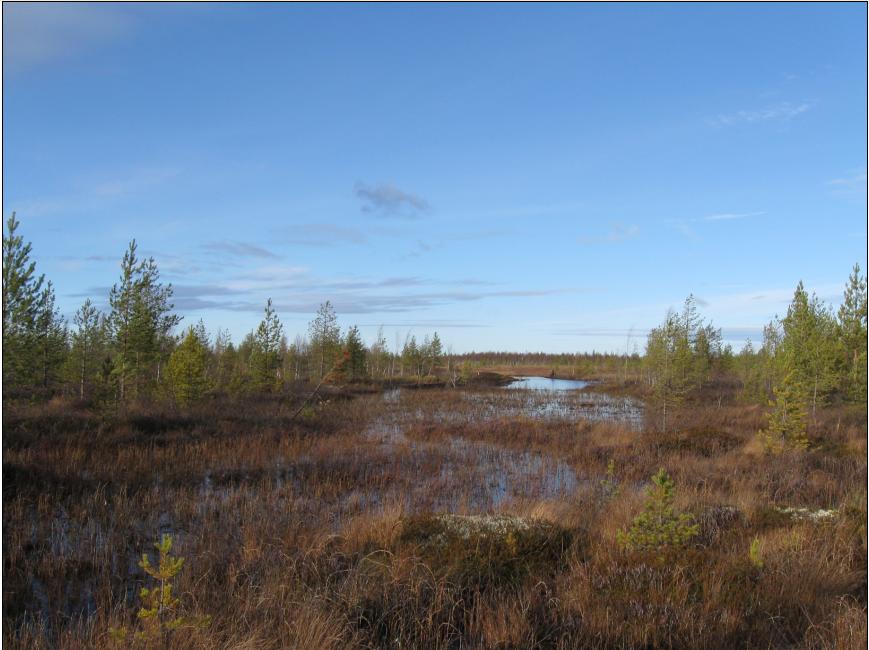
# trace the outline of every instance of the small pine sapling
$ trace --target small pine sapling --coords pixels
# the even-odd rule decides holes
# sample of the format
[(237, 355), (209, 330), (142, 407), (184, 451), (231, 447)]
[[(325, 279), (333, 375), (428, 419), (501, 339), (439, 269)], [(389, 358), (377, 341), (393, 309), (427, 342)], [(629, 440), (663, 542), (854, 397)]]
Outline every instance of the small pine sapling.
[[(173, 542), (171, 535), (164, 534), (160, 542), (154, 544), (158, 552), (158, 564), (154, 567), (147, 554), (143, 554), (139, 566), (157, 582), (152, 588), (141, 588), (140, 595), (142, 605), (137, 614), (137, 618), (141, 621), (141, 630), (134, 633), (132, 640), (147, 643), (161, 641), (165, 644), (172, 632), (181, 628), (199, 628), (208, 626), (211, 622), (211, 617), (190, 617), (182, 615), (180, 600), (174, 596), (173, 579), (177, 577), (184, 564), (184, 557), (174, 557), (170, 554)], [(126, 627), (108, 629), (110, 636), (121, 643), (129, 640), (129, 633)]]
[(675, 491), (675, 484), (662, 467), (656, 475), (652, 477), (653, 485), (647, 489), (647, 498), (643, 512), (634, 519), (631, 526), (627, 531), (621, 530), (617, 532), (617, 541), (623, 550), (640, 551), (679, 547), (686, 545), (699, 531), (699, 525), (693, 523), (693, 518), (688, 514), (676, 514), (673, 509), (673, 502)]
[(749, 560), (756, 568), (761, 569), (764, 565), (762, 554), (763, 549), (761, 540), (757, 537), (755, 537), (752, 542), (749, 549)]
[(767, 428), (759, 433), (762, 442), (767, 453), (777, 453), (788, 447), (800, 450), (806, 450), (809, 444), (806, 432), (806, 421), (808, 414), (808, 407), (805, 397), (805, 389), (796, 377), (796, 373), (792, 371), (786, 374), (778, 386), (773, 389), (775, 400), (769, 403), (773, 410), (769, 415)]
[(618, 481), (616, 480), (614, 471), (615, 469), (614, 460), (610, 459), (608, 462), (605, 478), (600, 481), (600, 486), (602, 498), (604, 500), (608, 500), (616, 497), (620, 492), (620, 487)]

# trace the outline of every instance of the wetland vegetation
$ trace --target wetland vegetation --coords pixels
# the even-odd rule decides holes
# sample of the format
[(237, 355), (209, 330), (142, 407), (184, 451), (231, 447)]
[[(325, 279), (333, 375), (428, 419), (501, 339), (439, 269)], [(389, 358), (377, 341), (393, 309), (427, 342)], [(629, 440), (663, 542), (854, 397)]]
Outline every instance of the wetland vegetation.
[[(382, 336), (366, 345), (355, 328), (340, 332), (332, 307), (325, 302), (305, 336), (290, 343), (270, 301), (260, 327), (236, 346), (222, 332), (210, 337), (202, 323), (178, 333), (170, 285), (161, 284), (154, 260), (139, 260), (131, 243), (104, 316), (88, 300), (70, 328), (56, 313), (51, 285), (38, 279), (13, 217), (4, 236), (3, 641), (7, 647), (400, 648), (852, 648), (866, 644), (866, 282), (857, 267), (837, 314), (798, 287), (786, 316), (769, 324), (762, 349), (731, 350), (691, 300), (650, 333), (643, 355), (448, 354), (437, 334), (390, 350)], [(170, 583), (174, 589), (162, 606), (155, 598)]]

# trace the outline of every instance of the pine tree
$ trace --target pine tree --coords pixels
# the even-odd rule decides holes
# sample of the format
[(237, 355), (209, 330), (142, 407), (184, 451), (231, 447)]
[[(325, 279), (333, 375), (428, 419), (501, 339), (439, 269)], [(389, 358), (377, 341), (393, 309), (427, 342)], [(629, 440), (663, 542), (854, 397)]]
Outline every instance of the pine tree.
[(675, 484), (663, 468), (660, 468), (658, 473), (652, 477), (653, 485), (648, 488), (646, 504), (642, 513), (634, 519), (630, 528), (626, 531), (618, 531), (617, 539), (622, 549), (635, 551), (656, 550), (671, 547), (679, 547), (688, 543), (699, 531), (699, 527), (688, 514), (675, 514), (673, 507), (675, 492)]
[(204, 323), (202, 319), (200, 319), (195, 326), (192, 327), (192, 331), (202, 346), (207, 350), (210, 346), (210, 338), (205, 327)]
[(64, 361), (67, 350), (66, 331), (65, 324), (55, 306), (55, 294), (51, 282), (46, 283), (44, 275), (36, 276), (36, 263), (29, 258), (33, 247), (16, 233), (20, 224), (13, 213), (7, 221), (3, 241), (3, 381), (7, 388), (40, 386), (47, 387), (53, 382)]
[(186, 405), (199, 400), (211, 386), (207, 376), (208, 362), (208, 349), (203, 343), (195, 328), (190, 327), (182, 343), (175, 350), (170, 357), (167, 366), (167, 373), (170, 380), (173, 393), (179, 404)]
[(65, 322), (55, 305), (55, 295), (52, 283), (49, 280), (40, 295), (39, 308), (35, 321), (33, 342), (34, 350), (37, 356), (37, 365), (39, 372), (37, 382), (45, 388), (53, 384), (57, 378), (67, 355), (67, 340), (68, 334)]
[(843, 392), (855, 402), (865, 404), (867, 399), (867, 282), (866, 275), (861, 273), (860, 264), (855, 264), (845, 291), (843, 302), (838, 313), (837, 326), (844, 354), (843, 370), (841, 380)]
[(132, 240), (121, 262), (121, 275), (118, 283), (112, 287), (109, 298), (111, 309), (109, 322), (114, 351), (114, 374), (117, 380), (120, 401), (125, 401), (129, 396), (131, 387), (135, 398), (149, 379), (159, 381), (161, 365), (168, 354), (171, 344), (170, 332), (181, 320), (179, 316), (172, 314), (173, 305), (170, 301), (173, 293), (171, 284), (163, 286), (159, 281), (159, 272), (153, 257), (139, 261), (136, 254), (137, 248), (136, 240)]
[(280, 349), (283, 332), (283, 327), (275, 312), (271, 298), (269, 298), (264, 311), (264, 317), (258, 327), (254, 336), (254, 344), (250, 359), (251, 371), (256, 388), (260, 390), (271, 390), (279, 385), (281, 362)]
[(347, 353), (347, 366), (346, 371), (351, 381), (359, 381), (363, 379), (367, 376), (366, 363), (366, 351), (359, 332), (358, 327), (354, 325), (348, 331), (345, 338), (344, 348)]
[(650, 374), (655, 404), (660, 408), (662, 415), (662, 429), (666, 432), (669, 416), (673, 408), (682, 404), (693, 384), (693, 356), (686, 323), (690, 320), (684, 315), (680, 318), (670, 310), (662, 326), (652, 329), (648, 336), (645, 362)]
[(229, 378), (234, 361), (230, 360), (227, 353), (232, 346), (230, 333), (226, 330), (218, 329), (215, 338), (209, 376), (212, 378), (215, 388), (223, 390), (228, 386)]
[[(173, 329), (181, 321), (181, 317), (172, 313), (174, 306), (170, 301), (173, 294), (172, 284), (164, 285), (159, 282), (160, 275), (155, 260), (149, 257), (141, 263), (139, 299), (137, 303), (138, 318), (144, 326), (142, 333), (141, 370), (136, 374), (148, 381), (148, 375), (143, 373), (150, 373), (153, 381), (159, 382), (161, 369), (175, 344), (175, 340), (171, 333)], [(207, 335), (202, 335), (207, 346)]]
[(410, 368), (417, 377), (417, 382), (421, 381), (421, 358), (420, 349), (417, 343), (415, 336), (411, 335), (406, 340), (401, 354), (402, 360), (402, 370), (406, 367)]
[(114, 285), (110, 291), (109, 302), (112, 310), (109, 319), (115, 350), (114, 360), (118, 383), (120, 400), (123, 401), (126, 397), (127, 382), (132, 365), (131, 358), (133, 351), (133, 321), (136, 296), (136, 278), (138, 263), (136, 256), (136, 243), (134, 239), (125, 253), (121, 263), (121, 275), (119, 284)]
[(100, 361), (105, 348), (104, 333), (105, 325), (100, 313), (88, 298), (72, 318), (76, 329), (71, 334), (71, 347), (68, 368), (68, 375), (77, 386), (80, 399), (84, 399), (90, 387), (94, 382), (99, 371)]
[(302, 335), (297, 335), (293, 342), (289, 347), (287, 356), (285, 360), (286, 371), (284, 376), (291, 377), (297, 381), (307, 376), (309, 364), (309, 346), (307, 341)]
[(766, 362), (763, 355), (763, 350), (755, 352), (752, 342), (748, 339), (743, 348), (737, 356), (735, 361), (738, 373), (742, 380), (741, 400), (751, 403), (765, 404), (769, 399), (766, 388), (764, 367)]
[(375, 342), (370, 348), (369, 353), (369, 368), (372, 375), (376, 378), (382, 378), (385, 374), (387, 366), (388, 348), (388, 344), (384, 335), (382, 326), (379, 326)]
[(776, 367), (780, 378), (791, 372), (795, 373), (795, 382), (806, 390), (806, 398), (814, 415), (818, 405), (822, 405), (836, 385), (840, 372), (838, 367), (841, 356), (838, 352), (835, 322), (831, 312), (813, 295), (809, 297), (801, 281), (797, 287), (785, 318), (780, 321), (781, 339), (775, 350)]
[(798, 449), (806, 449), (808, 445), (806, 421), (808, 413), (806, 398), (807, 390), (801, 381), (800, 376), (796, 369), (792, 368), (787, 372), (779, 383), (774, 389), (775, 400), (770, 402), (771, 412), (769, 416), (767, 428), (760, 433), (765, 449), (769, 452), (779, 451), (786, 446)]
[(193, 617), (184, 615), (181, 601), (175, 594), (174, 581), (180, 573), (185, 561), (183, 557), (176, 557), (171, 554), (173, 540), (170, 535), (164, 534), (159, 542), (154, 545), (158, 553), (158, 563), (154, 567), (147, 554), (143, 554), (139, 565), (147, 575), (151, 577), (155, 584), (150, 588), (144, 587), (139, 591), (142, 604), (137, 614), (141, 629), (130, 638), (127, 627), (109, 629), (110, 636), (117, 641), (127, 644), (132, 640), (146, 643), (147, 647), (154, 647), (158, 645), (168, 649), (170, 642), (170, 638), (175, 631), (184, 628), (202, 628), (211, 624), (211, 616)]
[(326, 302), (320, 305), (316, 317), (309, 325), (310, 350), (313, 357), (317, 374), (316, 379), (321, 379), (334, 365), (337, 353), (340, 349), (340, 332), (335, 312), (330, 302)]
[(436, 331), (433, 336), (429, 344), (427, 357), (428, 363), (427, 374), (432, 374), (441, 361), (443, 356), (443, 345)]

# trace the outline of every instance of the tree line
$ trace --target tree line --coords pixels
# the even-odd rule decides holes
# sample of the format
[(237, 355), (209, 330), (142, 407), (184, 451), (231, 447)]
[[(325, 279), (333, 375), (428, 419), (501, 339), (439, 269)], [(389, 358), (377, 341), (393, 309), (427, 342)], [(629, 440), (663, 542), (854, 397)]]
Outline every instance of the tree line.
[(279, 391), (287, 382), (299, 381), (357, 382), (401, 378), (422, 382), (432, 376), (444, 361), (445, 351), (437, 333), (420, 341), (408, 333), (400, 350), (391, 353), (381, 328), (374, 343), (366, 347), (356, 325), (342, 332), (334, 309), (329, 300), (322, 304), (308, 327), (307, 336), (299, 335), (290, 343), (271, 299), (265, 304), (262, 321), (236, 345), (224, 329), (210, 336), (201, 320), (176, 334), (181, 318), (174, 311), (172, 283), (163, 283), (154, 258), (140, 258), (135, 240), (131, 241), (121, 260), (119, 278), (108, 293), (108, 310), (105, 314), (88, 298), (75, 313), (70, 327), (56, 308), (53, 284), (37, 273), (31, 246), (18, 232), (20, 224), (14, 213), (7, 221), (3, 239), (3, 382), (6, 396), (47, 396), (59, 391), (79, 397), (119, 403), (146, 398), (171, 397), (183, 404), (195, 401), (210, 391), (235, 393)]
[(837, 311), (806, 290), (802, 282), (798, 283), (785, 315), (774, 319), (764, 328), (762, 345), (756, 351), (750, 339), (737, 355), (729, 345), (722, 345), (721, 330), (704, 321), (697, 311), (696, 300), (689, 295), (681, 312), (669, 311), (663, 323), (649, 333), (643, 361), (644, 380), (649, 385), (664, 428), (673, 409), (723, 378), (736, 379), (739, 397), (744, 401), (771, 405), (773, 409), (770, 431), (779, 439), (787, 439), (798, 446), (804, 446), (805, 423), (816, 416), (818, 407), (836, 403), (866, 404), (867, 398), (867, 278), (856, 263), (845, 287), (841, 306)]
[(472, 353), (459, 357), (444, 347), (437, 333), (419, 340), (410, 333), (390, 349), (381, 327), (372, 343), (366, 346), (356, 325), (342, 332), (330, 301), (323, 302), (304, 334), (289, 341), (271, 299), (267, 301), (260, 324), (236, 345), (224, 329), (210, 336), (201, 320), (176, 334), (182, 318), (174, 312), (172, 284), (163, 283), (154, 258), (141, 259), (134, 239), (122, 257), (119, 276), (108, 295), (108, 313), (104, 313), (88, 298), (67, 324), (55, 305), (54, 286), (36, 271), (31, 245), (18, 233), (19, 223), (14, 214), (7, 221), (3, 241), (3, 380), (5, 396), (46, 396), (60, 391), (80, 398), (117, 402), (169, 396), (182, 403), (193, 402), (212, 390), (229, 393), (274, 392), (291, 382), (394, 380), (424, 382), (436, 375), (452, 384), (468, 379), (483, 366), (545, 365), (581, 378), (600, 373), (644, 384), (665, 430), (675, 408), (715, 387), (735, 383), (741, 400), (771, 405), (790, 414), (778, 429), (813, 416), (820, 406), (837, 402), (865, 403), (867, 398), (867, 286), (865, 273), (856, 264), (848, 281), (840, 308), (836, 312), (799, 283), (784, 318), (775, 318), (764, 328), (763, 343), (757, 351), (749, 339), (738, 354), (722, 341), (721, 330), (703, 320), (693, 296), (687, 298), (680, 312), (669, 310), (663, 322), (648, 333), (644, 355), (626, 350), (625, 354)]

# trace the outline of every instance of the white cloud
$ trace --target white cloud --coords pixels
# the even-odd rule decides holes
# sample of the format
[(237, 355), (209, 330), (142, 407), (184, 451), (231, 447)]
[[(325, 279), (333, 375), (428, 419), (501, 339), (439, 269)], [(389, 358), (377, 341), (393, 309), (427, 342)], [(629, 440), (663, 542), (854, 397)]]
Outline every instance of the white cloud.
[(620, 243), (634, 238), (638, 236), (640, 232), (639, 226), (633, 224), (625, 225), (616, 223), (611, 225), (610, 230), (606, 235), (598, 237), (583, 235), (577, 238), (578, 243), (585, 245), (590, 245), (602, 243)]
[(720, 114), (710, 120), (712, 124), (719, 126), (726, 126), (741, 123), (753, 123), (774, 120), (790, 120), (811, 109), (814, 104), (807, 102), (795, 104), (789, 102), (784, 102), (777, 105), (755, 110), (741, 110), (727, 114)]
[(700, 223), (710, 223), (741, 220), (748, 219), (764, 215), (767, 212), (761, 211), (755, 211), (753, 212), (735, 212), (719, 213), (696, 217), (673, 219), (668, 219), (666, 222), (670, 224), (687, 238), (696, 240), (700, 238), (694, 228), (691, 224)]
[(851, 172), (846, 176), (833, 179), (827, 182), (827, 185), (831, 187), (834, 194), (841, 196), (865, 195), (867, 191), (867, 173), (864, 168), (863, 170), (855, 170)]

